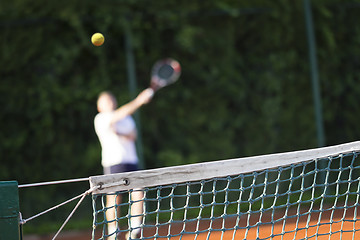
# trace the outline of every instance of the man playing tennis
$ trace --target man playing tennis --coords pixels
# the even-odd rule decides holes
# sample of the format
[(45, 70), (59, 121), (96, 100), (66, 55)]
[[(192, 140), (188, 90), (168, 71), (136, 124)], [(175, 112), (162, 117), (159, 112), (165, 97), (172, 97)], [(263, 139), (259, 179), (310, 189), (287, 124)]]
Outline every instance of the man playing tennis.
[[(98, 96), (97, 107), (99, 113), (95, 117), (94, 122), (95, 130), (100, 142), (102, 149), (102, 165), (104, 169), (104, 174), (108, 174), (133, 171), (138, 170), (138, 158), (135, 145), (136, 135), (136, 127), (135, 122), (131, 116), (138, 108), (150, 101), (153, 94), (153, 90), (148, 88), (144, 90), (133, 100), (118, 108), (116, 98), (109, 92), (103, 92)], [(140, 225), (142, 220), (140, 216), (143, 212), (143, 192), (139, 190), (131, 193), (131, 200), (134, 201), (131, 208), (131, 215), (136, 217), (131, 217), (131, 228), (134, 229), (131, 233), (131, 238), (136, 238), (140, 231)], [(108, 222), (108, 234), (111, 235), (108, 239), (115, 239), (117, 227), (116, 218), (116, 213), (115, 204), (120, 204), (122, 196), (114, 194), (107, 195), (106, 204), (109, 208), (106, 212), (106, 217)]]

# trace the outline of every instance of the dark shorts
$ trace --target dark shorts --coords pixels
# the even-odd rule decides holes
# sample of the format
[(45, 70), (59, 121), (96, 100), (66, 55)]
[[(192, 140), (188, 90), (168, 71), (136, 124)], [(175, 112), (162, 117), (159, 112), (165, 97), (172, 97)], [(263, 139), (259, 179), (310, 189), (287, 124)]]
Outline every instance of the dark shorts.
[(123, 172), (130, 172), (139, 170), (139, 168), (137, 164), (130, 164), (124, 163), (126, 164), (119, 164), (108, 167), (104, 167), (104, 174), (122, 173)]

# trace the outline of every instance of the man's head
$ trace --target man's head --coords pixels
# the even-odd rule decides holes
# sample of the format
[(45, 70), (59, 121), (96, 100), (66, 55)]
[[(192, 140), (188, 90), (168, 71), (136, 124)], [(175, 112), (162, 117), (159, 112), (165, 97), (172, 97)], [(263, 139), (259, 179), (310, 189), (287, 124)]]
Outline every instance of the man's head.
[(99, 112), (109, 112), (115, 110), (117, 107), (117, 103), (116, 99), (113, 94), (107, 91), (105, 91), (101, 93), (100, 94), (97, 101), (97, 108)]

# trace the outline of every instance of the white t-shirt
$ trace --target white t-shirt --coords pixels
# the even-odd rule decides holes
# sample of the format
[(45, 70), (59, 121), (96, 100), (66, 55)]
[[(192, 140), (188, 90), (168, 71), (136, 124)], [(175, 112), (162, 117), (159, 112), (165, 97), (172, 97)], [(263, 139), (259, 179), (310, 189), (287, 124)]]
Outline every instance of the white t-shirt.
[(103, 167), (107, 167), (122, 163), (138, 164), (138, 157), (136, 151), (135, 143), (131, 138), (124, 136), (136, 130), (135, 122), (131, 116), (128, 116), (118, 121), (114, 124), (111, 124), (111, 120), (114, 112), (103, 112), (97, 114), (94, 120), (95, 130), (98, 136), (102, 149), (102, 160), (101, 162)]

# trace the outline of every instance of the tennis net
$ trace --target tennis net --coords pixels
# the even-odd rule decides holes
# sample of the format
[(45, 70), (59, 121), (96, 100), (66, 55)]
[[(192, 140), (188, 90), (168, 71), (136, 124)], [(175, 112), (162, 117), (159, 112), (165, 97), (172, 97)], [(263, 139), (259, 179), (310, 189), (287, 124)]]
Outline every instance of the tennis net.
[(360, 163), (358, 157), (360, 150), (360, 141), (334, 146), (307, 150), (226, 160), (125, 173), (90, 177), (90, 184), (95, 190), (92, 195), (93, 209), (93, 239), (122, 239), (124, 235), (129, 239), (287, 239), (359, 239), (360, 222), (357, 216), (360, 188)]

